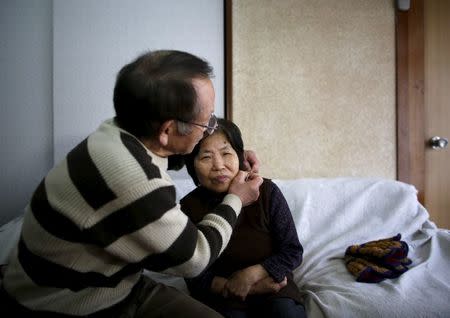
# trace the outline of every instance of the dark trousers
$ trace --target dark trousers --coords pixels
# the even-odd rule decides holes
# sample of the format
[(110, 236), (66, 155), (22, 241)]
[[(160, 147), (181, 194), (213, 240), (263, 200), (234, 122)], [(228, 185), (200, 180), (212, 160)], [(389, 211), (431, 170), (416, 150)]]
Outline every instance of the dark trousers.
[[(220, 314), (186, 294), (172, 287), (157, 283), (147, 277), (143, 277), (142, 279), (125, 300), (114, 306), (87, 316), (84, 316), (90, 318), (173, 318), (179, 317), (188, 318), (223, 318)], [(21, 305), (8, 295), (4, 289), (0, 287), (0, 317), (35, 318), (61, 318), (76, 317), (57, 313), (38, 311), (32, 311)]]
[(304, 306), (295, 302), (294, 300), (287, 298), (276, 298), (274, 299), (268, 300), (260, 306), (253, 306), (246, 310), (230, 309), (221, 310), (221, 313), (227, 318), (307, 318)]

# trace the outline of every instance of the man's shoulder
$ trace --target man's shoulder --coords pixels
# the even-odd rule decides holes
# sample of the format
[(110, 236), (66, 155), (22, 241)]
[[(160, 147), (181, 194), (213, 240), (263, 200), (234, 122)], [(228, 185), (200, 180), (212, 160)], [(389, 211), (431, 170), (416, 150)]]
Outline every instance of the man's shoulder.
[(108, 174), (121, 175), (123, 179), (135, 180), (136, 183), (147, 179), (161, 178), (167, 168), (167, 160), (154, 155), (134, 136), (121, 129), (112, 123), (104, 122), (100, 127), (87, 138), (87, 145), (89, 156), (98, 169), (107, 172)]

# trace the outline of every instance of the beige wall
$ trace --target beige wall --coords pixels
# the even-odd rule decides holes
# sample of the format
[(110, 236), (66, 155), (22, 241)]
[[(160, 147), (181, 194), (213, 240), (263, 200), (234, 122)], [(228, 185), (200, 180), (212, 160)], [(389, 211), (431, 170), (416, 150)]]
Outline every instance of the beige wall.
[(261, 174), (273, 178), (324, 177), (349, 176), (371, 176), (396, 179), (395, 70), (395, 11), (393, 1), (387, 0), (234, 0), (232, 10), (233, 54), (233, 119), (241, 128), (246, 148), (255, 150), (263, 163)]

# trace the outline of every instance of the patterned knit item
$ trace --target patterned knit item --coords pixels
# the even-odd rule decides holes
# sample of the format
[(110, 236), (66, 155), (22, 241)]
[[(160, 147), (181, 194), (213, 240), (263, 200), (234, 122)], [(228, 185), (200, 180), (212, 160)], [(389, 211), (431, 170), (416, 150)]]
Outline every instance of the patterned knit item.
[(377, 283), (387, 278), (396, 278), (408, 270), (408, 266), (413, 262), (407, 256), (409, 249), (407, 243), (401, 240), (401, 234), (397, 234), (396, 236), (389, 238), (371, 241), (363, 244), (350, 246), (346, 249), (345, 258), (346, 266), (350, 273), (356, 277), (358, 282)]
[(392, 271), (384, 267), (380, 266), (365, 259), (356, 257), (346, 256), (345, 259), (347, 268), (351, 274), (352, 274), (356, 277), (356, 281), (361, 282), (373, 283), (377, 283), (387, 278), (391, 278), (393, 274)]

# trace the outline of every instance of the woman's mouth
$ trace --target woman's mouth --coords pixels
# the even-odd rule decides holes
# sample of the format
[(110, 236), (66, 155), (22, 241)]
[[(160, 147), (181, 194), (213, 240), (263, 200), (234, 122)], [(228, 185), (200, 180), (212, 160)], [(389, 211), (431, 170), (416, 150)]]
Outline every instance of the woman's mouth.
[(215, 183), (224, 183), (228, 181), (229, 179), (229, 177), (224, 175), (222, 176), (218, 176), (213, 179)]

